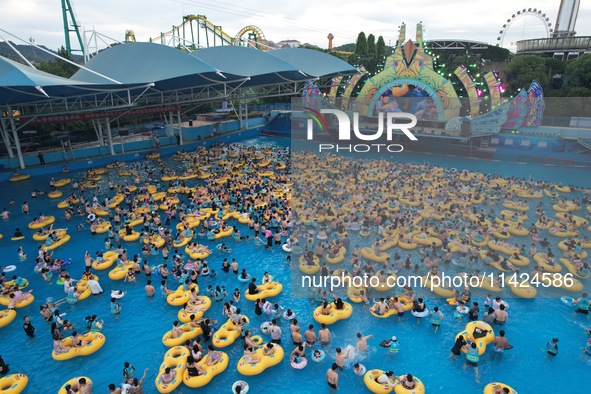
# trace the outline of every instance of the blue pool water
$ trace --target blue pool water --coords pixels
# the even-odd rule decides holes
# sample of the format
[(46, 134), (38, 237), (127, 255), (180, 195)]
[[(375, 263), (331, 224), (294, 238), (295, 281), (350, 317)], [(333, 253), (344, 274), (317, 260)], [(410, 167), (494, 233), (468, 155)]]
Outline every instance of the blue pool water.
[[(451, 319), (452, 308), (426, 290), (419, 289), (419, 295), (427, 297), (427, 307), (438, 306), (447, 315), (442, 326), (436, 333), (427, 321), (419, 321), (407, 314), (399, 324), (395, 319), (377, 319), (370, 315), (366, 306), (355, 304), (353, 317), (330, 326), (333, 337), (326, 359), (317, 365), (313, 363), (303, 370), (292, 369), (287, 360), (257, 376), (243, 378), (235, 369), (242, 352), (241, 341), (225, 349), (231, 359), (228, 369), (199, 391), (205, 393), (229, 393), (233, 382), (241, 378), (248, 382), (252, 393), (289, 391), (300, 393), (328, 392), (324, 376), (334, 357), (334, 347), (355, 345), (357, 332), (374, 335), (368, 353), (354, 358), (369, 368), (392, 370), (398, 375), (412, 373), (423, 381), (428, 393), (480, 393), (488, 382), (499, 381), (509, 384), (521, 393), (559, 392), (588, 393), (588, 370), (591, 365), (591, 357), (580, 351), (588, 338), (583, 328), (591, 328), (590, 316), (577, 315), (555, 297), (527, 300), (510, 298), (510, 320), (503, 328), (515, 348), (498, 357), (489, 346), (480, 363), (481, 383), (476, 383), (473, 371), (462, 369), (463, 360), (448, 358), (455, 336), (468, 322)], [(66, 380), (79, 375), (89, 376), (94, 381), (95, 393), (106, 393), (108, 383), (121, 383), (123, 362), (130, 361), (136, 368), (136, 376), (140, 376), (144, 368), (149, 368), (144, 392), (155, 393), (154, 380), (166, 349), (160, 339), (171, 327), (179, 308), (170, 306), (158, 295), (151, 299), (146, 298), (143, 289), (145, 278), (142, 273), (135, 284), (108, 280), (107, 271), (97, 272), (106, 295), (90, 298), (74, 305), (63, 305), (59, 311), (68, 313), (66, 318), (82, 329), (84, 316), (95, 314), (106, 321), (103, 331), (107, 339), (105, 346), (93, 355), (58, 362), (51, 358), (52, 343), (48, 326), (37, 312), (46, 297), (62, 298), (62, 286), (44, 282), (32, 269), (38, 243), (29, 238), (33, 232), (26, 227), (31, 219), (20, 213), (20, 202), (28, 200), (32, 214), (56, 215), (56, 227), (68, 227), (73, 240), (55, 251), (54, 256), (74, 259), (68, 270), (77, 279), (84, 270), (83, 256), (86, 249), (92, 253), (103, 248), (103, 236), (91, 237), (88, 231), (77, 231), (74, 226), (83, 220), (78, 216), (66, 224), (62, 210), (56, 209), (57, 201), (43, 196), (31, 200), (30, 192), (33, 188), (47, 189), (48, 178), (38, 177), (21, 183), (5, 183), (6, 192), (0, 198), (0, 208), (7, 207), (12, 213), (11, 220), (0, 222), (2, 265), (16, 264), (18, 268), (14, 273), (29, 279), (36, 298), (31, 306), (17, 310), (17, 318), (11, 325), (0, 329), (0, 353), (14, 372), (26, 373), (30, 379), (26, 393), (55, 393)], [(243, 292), (247, 286), (236, 281), (233, 274), (223, 274), (219, 268), (224, 257), (233, 257), (254, 276), (261, 277), (266, 270), (286, 286), (275, 300), (284, 307), (295, 311), (303, 331), (313, 322), (316, 333), (320, 325), (312, 319), (312, 310), (318, 304), (308, 299), (293, 298), (290, 285), (292, 272), (283, 252), (278, 248), (266, 250), (250, 241), (235, 241), (227, 237), (224, 242), (235, 251), (231, 254), (215, 252), (208, 258), (209, 265), (218, 272), (217, 278), (199, 278), (201, 292), (210, 284), (224, 285), (230, 293), (237, 287)], [(426, 162), (452, 167), (553, 180), (587, 187), (591, 186), (587, 170), (505, 164), (429, 155), (406, 155), (396, 156), (396, 160)], [(368, 392), (361, 378), (349, 368), (339, 374), (340, 392), (351, 393)], [(121, 301), (121, 316), (110, 315), (108, 295), (113, 288), (129, 292)], [(402, 350), (396, 355), (386, 352), (378, 346), (380, 340), (397, 335)], [(265, 319), (255, 315), (253, 304), (243, 298), (238, 305), (251, 319), (251, 326), (256, 329)], [(542, 350), (548, 340), (556, 336), (560, 338), (560, 355), (552, 359)], [(22, 329), (22, 317), (30, 315), (38, 333), (35, 339), (27, 338)], [(275, 139), (257, 138), (242, 143), (287, 146), (289, 142)], [(288, 322), (282, 322), (284, 348), (287, 353), (292, 350)], [(205, 315), (223, 322), (221, 303), (214, 304)], [(26, 240), (17, 242), (9, 241), (15, 227), (20, 227), (27, 236)], [(22, 245), (31, 257), (20, 264), (15, 250)], [(125, 243), (129, 256), (140, 252), (140, 243)], [(185, 393), (196, 391), (182, 385), (174, 392)], [(164, 261), (159, 256), (149, 258), (151, 265)], [(237, 224), (244, 235), (250, 233), (245, 225)], [(7, 206), (11, 197), (17, 202), (16, 206)], [(476, 297), (482, 306), (484, 299)]]

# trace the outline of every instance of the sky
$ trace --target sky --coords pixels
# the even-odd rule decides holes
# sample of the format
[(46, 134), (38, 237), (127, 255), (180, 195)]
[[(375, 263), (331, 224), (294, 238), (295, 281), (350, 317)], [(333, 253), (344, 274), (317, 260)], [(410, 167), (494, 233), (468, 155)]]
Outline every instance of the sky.
[[(277, 42), (282, 40), (293, 39), (327, 48), (327, 34), (333, 33), (335, 46), (354, 42), (359, 31), (384, 37), (386, 44), (396, 42), (398, 25), (405, 21), (407, 25), (407, 37), (414, 38), (414, 25), (421, 21), (425, 24), (425, 40), (444, 39), (467, 39), (495, 44), (502, 26), (511, 15), (524, 8), (541, 9), (554, 25), (561, 0), (410, 0), (406, 2), (398, 0), (381, 0), (365, 2), (350, 0), (327, 2), (304, 0), (282, 2), (275, 0), (251, 0), (247, 2), (233, 3), (228, 0), (72, 0), (77, 17), (85, 30), (95, 29), (100, 34), (123, 42), (127, 28), (133, 30), (138, 41), (145, 41), (181, 23), (183, 15), (192, 14), (206, 15), (211, 22), (222, 27), (224, 31), (233, 37), (243, 26), (256, 25), (263, 31), (267, 39)], [(3, 8), (0, 17), (0, 28), (25, 40), (34, 39), (36, 43), (55, 49), (64, 44), (64, 37), (61, 7), (59, 0), (2, 0)], [(523, 38), (537, 38), (544, 34), (544, 25), (533, 16), (516, 20), (507, 31), (503, 46), (514, 48), (514, 42)], [(577, 24), (578, 35), (591, 35), (591, 1), (581, 1)], [(16, 40), (4, 32), (0, 32), (4, 39)], [(99, 41), (99, 47), (107, 46)], [(114, 42), (105, 38), (106, 43)]]

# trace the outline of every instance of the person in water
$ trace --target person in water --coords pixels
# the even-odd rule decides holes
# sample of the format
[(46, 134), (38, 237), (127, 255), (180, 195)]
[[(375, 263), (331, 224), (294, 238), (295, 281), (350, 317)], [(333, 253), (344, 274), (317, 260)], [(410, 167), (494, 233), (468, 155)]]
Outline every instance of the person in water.
[(558, 344), (559, 339), (555, 337), (551, 341), (546, 344), (546, 347), (547, 353), (553, 356), (557, 356), (558, 354)]

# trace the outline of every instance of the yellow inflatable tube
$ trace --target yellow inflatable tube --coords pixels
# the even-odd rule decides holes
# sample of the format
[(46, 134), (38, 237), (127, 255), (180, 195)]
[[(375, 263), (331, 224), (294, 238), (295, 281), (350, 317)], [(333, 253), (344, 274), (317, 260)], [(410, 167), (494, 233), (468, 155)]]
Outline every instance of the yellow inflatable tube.
[(531, 286), (526, 280), (520, 281), (522, 280), (516, 281), (512, 278), (504, 281), (507, 285), (514, 294), (520, 297), (529, 299), (533, 298), (537, 295), (537, 291), (535, 287)]
[(54, 182), (54, 187), (62, 187), (66, 185), (71, 183), (71, 179), (65, 178), (63, 179), (61, 179)]
[(31, 222), (27, 226), (31, 229), (41, 229), (41, 228), (54, 223), (55, 221), (55, 217), (53, 216), (46, 216), (44, 221), (42, 222), (37, 223)]
[(203, 246), (199, 245), (198, 247), (198, 251), (194, 252), (193, 253), (189, 247), (185, 247), (185, 253), (189, 255), (192, 259), (199, 259), (204, 260), (212, 253), (207, 251), (207, 249)]
[(203, 311), (198, 311), (190, 313), (181, 308), (177, 314), (178, 320), (183, 323), (188, 323), (192, 320), (190, 319), (191, 315), (195, 315), (195, 319), (197, 320), (203, 317), (204, 313), (210, 308), (212, 303), (210, 298), (206, 296), (197, 296), (204, 302), (198, 306), (207, 309)]
[(183, 383), (187, 386), (193, 388), (197, 388), (202, 387), (210, 383), (214, 376), (218, 375), (226, 370), (229, 363), (229, 358), (227, 354), (221, 351), (221, 356), (219, 360), (216, 364), (211, 366), (207, 364), (210, 355), (206, 355), (202, 360), (197, 363), (205, 370), (205, 374), (198, 376), (189, 376), (188, 372), (186, 369), (183, 374)]
[(493, 280), (492, 280), (490, 276), (486, 276), (480, 275), (479, 278), (479, 288), (485, 289), (492, 292), (501, 292), (502, 288)]
[(28, 376), (24, 374), (10, 374), (12, 375), (5, 376), (0, 378), (0, 392), (3, 394), (16, 394), (20, 393), (24, 390), (28, 383)]
[(322, 306), (317, 307), (314, 311), (313, 314), (314, 319), (319, 323), (324, 323), (327, 325), (333, 324), (339, 320), (343, 320), (348, 318), (352, 315), (353, 309), (352, 305), (344, 301), (344, 307), (341, 311), (336, 309), (333, 304), (329, 314), (324, 316), (321, 312)]
[(93, 260), (92, 263), (92, 268), (98, 270), (104, 270), (109, 268), (114, 264), (118, 257), (117, 253), (113, 251), (108, 251), (103, 254), (103, 261), (102, 263), (97, 260)]
[(277, 282), (270, 282), (257, 286), (258, 293), (253, 295), (246, 291), (244, 297), (250, 301), (255, 301), (258, 299), (268, 298), (273, 297), (277, 295), (282, 291), (283, 287), (281, 283)]
[(16, 315), (16, 311), (14, 310), (2, 310), (4, 311), (0, 311), (0, 328), (7, 326), (9, 324), (15, 319)]
[(79, 383), (80, 378), (82, 378), (86, 379), (86, 382), (92, 384), (92, 380), (89, 377), (85, 376), (79, 376), (69, 380), (62, 385), (58, 392), (58, 394), (69, 394), (67, 390), (66, 391), (66, 386), (71, 385), (71, 386), (78, 385)]
[(43, 249), (47, 251), (50, 251), (55, 249), (69, 241), (70, 239), (71, 238), (69, 234), (66, 234), (61, 237), (57, 239), (59, 240), (55, 242), (48, 246), (44, 246)]
[(131, 242), (139, 240), (141, 233), (133, 230), (132, 234), (128, 235), (126, 233), (126, 229), (122, 229), (118, 231), (118, 234), (120, 238), (127, 242)]
[[(413, 389), (409, 389), (403, 386), (401, 383), (395, 386), (394, 389), (395, 394), (423, 394), (425, 393), (425, 389), (424, 385), (420, 379), (413, 375), (413, 380), (415, 383), (415, 385)], [(398, 380), (404, 378), (404, 376), (398, 376)]]
[(25, 180), (30, 178), (32, 176), (29, 174), (17, 174), (19, 175), (14, 175), (9, 178), (9, 181), (14, 182)]
[[(186, 357), (190, 354), (188, 349), (184, 346), (175, 346), (167, 351), (164, 356), (163, 362), (160, 366), (158, 374), (155, 380), (156, 387), (159, 393), (170, 393), (176, 389), (181, 384), (183, 380), (184, 373), (186, 369)], [(176, 372), (175, 378), (170, 383), (165, 383), (160, 380), (160, 376), (165, 373), (166, 367)]]
[[(213, 345), (217, 348), (223, 348), (228, 346), (234, 343), (234, 342), (240, 335), (238, 328), (231, 319), (227, 319), (229, 320), (221, 326), (214, 334), (212, 340)], [(243, 317), (249, 322), (249, 318), (245, 316)]]
[(58, 354), (52, 351), (52, 359), (60, 361), (65, 360), (80, 356), (87, 356), (99, 350), (104, 344), (106, 340), (105, 336), (99, 332), (92, 331), (82, 335), (78, 335), (79, 339), (87, 343), (85, 346), (79, 347), (72, 347), (72, 336), (62, 339), (62, 346), (70, 348), (66, 352)]
[(557, 262), (553, 265), (548, 264), (547, 259), (548, 261), (548, 257), (546, 253), (543, 253), (539, 252), (541, 253), (536, 253), (533, 258), (536, 263), (546, 271), (549, 272), (554, 273), (559, 272), (563, 269), (562, 268)]
[(179, 336), (177, 338), (173, 338), (172, 331), (168, 331), (164, 334), (162, 338), (162, 342), (165, 346), (172, 347), (183, 345), (187, 341), (195, 338), (204, 333), (200, 327), (195, 327), (187, 323), (185, 324), (179, 325), (179, 327), (183, 333)]
[(195, 292), (196, 294), (199, 290), (195, 283), (191, 283), (186, 291), (184, 285), (180, 285), (175, 292), (168, 295), (166, 299), (168, 304), (174, 306), (181, 306), (185, 303), (189, 302), (192, 288), (195, 288)]
[(248, 376), (258, 375), (265, 370), (280, 363), (284, 356), (284, 351), (280, 345), (276, 344), (272, 344), (274, 348), (274, 353), (270, 356), (264, 356), (263, 349), (267, 346), (264, 344), (255, 351), (252, 357), (261, 361), (259, 363), (253, 364), (246, 363), (244, 356), (240, 358), (237, 367), (238, 372), (243, 375)]
[(57, 190), (50, 192), (47, 194), (49, 198), (53, 198), (51, 199), (62, 197), (63, 193), (61, 191)]
[(124, 279), (127, 274), (128, 270), (131, 269), (133, 270), (133, 262), (128, 264), (127, 264), (120, 267), (119, 266), (111, 270), (108, 275), (111, 280), (120, 280)]
[(440, 247), (442, 245), (442, 241), (439, 238), (431, 237), (422, 238), (418, 235), (414, 235), (412, 238), (414, 242), (415, 242), (421, 245), (428, 246), (435, 244), (436, 247)]
[(364, 376), (364, 382), (367, 388), (372, 392), (378, 394), (385, 394), (393, 392), (393, 388), (397, 383), (397, 379), (391, 380), (391, 384), (382, 384), (377, 382), (376, 379), (380, 376), (386, 372), (378, 369), (374, 369), (366, 372)]
[[(45, 241), (46, 239), (49, 235), (49, 233), (42, 234), (38, 233), (35, 233), (32, 237), (34, 240), (39, 241)], [(66, 230), (57, 230), (59, 231), (54, 231), (54, 233), (58, 238), (58, 239), (62, 237), (66, 234)]]
[(321, 268), (319, 260), (317, 256), (314, 256), (313, 261), (314, 265), (310, 265), (306, 264), (306, 260), (303, 255), (299, 260), (299, 267), (300, 271), (306, 274), (310, 275), (315, 274), (320, 271)]
[(333, 257), (331, 257), (327, 255), (325, 258), (327, 262), (331, 264), (335, 264), (339, 263), (343, 261), (346, 254), (346, 248), (342, 247), (341, 247), (338, 253), (338, 254)]
[(431, 276), (425, 276), (422, 278), (426, 288), (433, 291), (436, 294), (442, 297), (448, 298), (456, 296), (455, 295), (455, 293), (453, 289), (448, 289), (439, 285), (441, 284), (436, 282), (438, 281), (433, 282)]
[(107, 221), (105, 221), (98, 224), (97, 225), (95, 230), (97, 234), (102, 234), (108, 232), (111, 227), (111, 223)]
[[(476, 343), (479, 350), (479, 355), (482, 355), (485, 351), (487, 345), (493, 342), (495, 337), (494, 332), (491, 326), (487, 323), (483, 321), (472, 321), (466, 324), (465, 329), (471, 341)], [(480, 338), (475, 338), (474, 334), (476, 329), (479, 329), (488, 333), (485, 336)]]
[(508, 389), (507, 393), (510, 394), (519, 394), (513, 388), (503, 383), (495, 382), (493, 382), (488, 384), (484, 387), (483, 394), (494, 394), (497, 387), (501, 389)]
[(226, 237), (232, 235), (233, 231), (233, 227), (228, 226), (226, 230), (214, 234), (214, 239), (218, 239), (224, 237)]
[(372, 248), (363, 248), (360, 253), (363, 258), (376, 262), (380, 263), (384, 263), (390, 256), (389, 254), (385, 253), (380, 253), (380, 255), (379, 256), (375, 254), (375, 250)]
[(360, 293), (362, 290), (366, 292), (366, 296), (368, 291), (364, 288), (358, 288), (353, 286), (349, 286), (346, 294), (349, 299), (353, 302), (356, 303), (360, 303), (364, 301), (361, 297), (361, 293)]
[[(35, 297), (31, 294), (26, 300), (18, 302), (15, 304), (15, 308), (21, 308), (25, 307), (29, 305), (33, 302)], [(9, 296), (7, 295), (4, 295), (0, 296), (0, 305), (7, 306), (8, 306), (9, 300)]]

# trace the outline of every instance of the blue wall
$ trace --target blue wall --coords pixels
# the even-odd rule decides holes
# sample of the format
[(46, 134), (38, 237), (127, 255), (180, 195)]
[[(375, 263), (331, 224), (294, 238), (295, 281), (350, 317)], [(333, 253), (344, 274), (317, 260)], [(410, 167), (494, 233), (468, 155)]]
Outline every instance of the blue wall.
[(537, 128), (527, 127), (522, 127), (519, 129), (521, 133), (525, 133), (534, 135), (545, 136), (560, 136), (564, 138), (591, 138), (591, 129), (579, 128), (564, 127), (548, 126), (542, 126)]
[[(240, 124), (238, 120), (221, 123), (217, 125), (209, 125), (197, 127), (183, 127), (183, 140), (184, 144), (195, 142), (212, 137), (214, 126), (217, 127), (217, 134), (223, 136), (224, 133), (228, 133), (236, 131), (240, 129)], [(123, 146), (119, 143), (114, 143), (114, 150), (116, 155), (134, 151), (149, 150), (154, 149), (154, 144), (151, 138), (139, 141), (124, 142)], [(97, 146), (73, 150), (76, 162), (81, 159), (95, 158), (99, 156), (109, 156), (106, 163), (111, 161), (110, 151), (109, 146)], [(43, 152), (46, 163), (63, 163), (65, 159), (63, 150), (53, 152)], [(12, 158), (7, 158), (0, 159), (0, 168), (9, 169), (19, 169), (18, 157)], [(39, 161), (37, 157), (37, 151), (34, 151), (29, 154), (22, 157), (29, 173), (29, 167), (39, 165)], [(161, 149), (166, 146), (176, 146), (176, 136), (159, 137)], [(266, 118), (255, 118), (249, 119), (246, 128), (250, 128), (265, 125)], [(75, 163), (69, 163), (70, 168)], [(117, 156), (117, 160), (122, 160)], [(139, 157), (143, 155), (133, 157)]]
[[(197, 127), (183, 127), (183, 141), (195, 141), (213, 136), (214, 127), (217, 128), (217, 134), (222, 134), (230, 131), (234, 131), (240, 129), (240, 124), (238, 120), (221, 123), (216, 125), (209, 125)], [(255, 118), (253, 119), (249, 119), (245, 128), (255, 127), (264, 125), (266, 120), (265, 118)], [(176, 139), (174, 143), (176, 144)]]
[[(125, 149), (126, 153), (121, 153), (119, 145), (116, 151), (116, 156), (104, 156), (109, 154), (109, 147), (98, 147), (88, 148), (80, 150), (81, 153), (79, 157), (76, 150), (76, 159), (87, 158), (84, 160), (77, 160), (66, 164), (70, 170), (78, 170), (96, 167), (103, 167), (115, 160), (126, 162), (145, 158), (147, 152), (132, 152), (128, 153), (128, 146), (140, 146), (144, 145), (142, 149), (147, 150), (151, 149), (151, 141), (139, 141), (136, 143), (125, 143)], [(254, 138), (260, 135), (260, 128), (254, 128), (252, 129), (226, 134), (219, 135), (216, 137), (194, 142), (186, 143), (181, 146), (176, 145), (176, 137), (171, 137), (161, 138), (161, 146), (159, 153), (163, 156), (172, 155), (181, 150), (193, 150), (200, 146), (208, 147), (215, 142), (232, 143), (245, 139)], [(56, 164), (51, 164), (44, 167), (40, 167), (28, 168), (20, 172), (32, 175), (33, 176), (60, 173), (63, 166), (63, 153), (57, 152), (52, 154), (52, 156), (48, 153), (44, 155), (49, 164), (49, 157), (57, 158), (62, 163)], [(0, 173), (0, 181), (5, 181), (12, 176), (12, 171)], [(38, 165), (38, 158), (34, 155), (26, 158), (34, 164)], [(168, 141), (168, 146), (164, 146), (164, 141)], [(16, 157), (13, 161), (19, 166)]]

